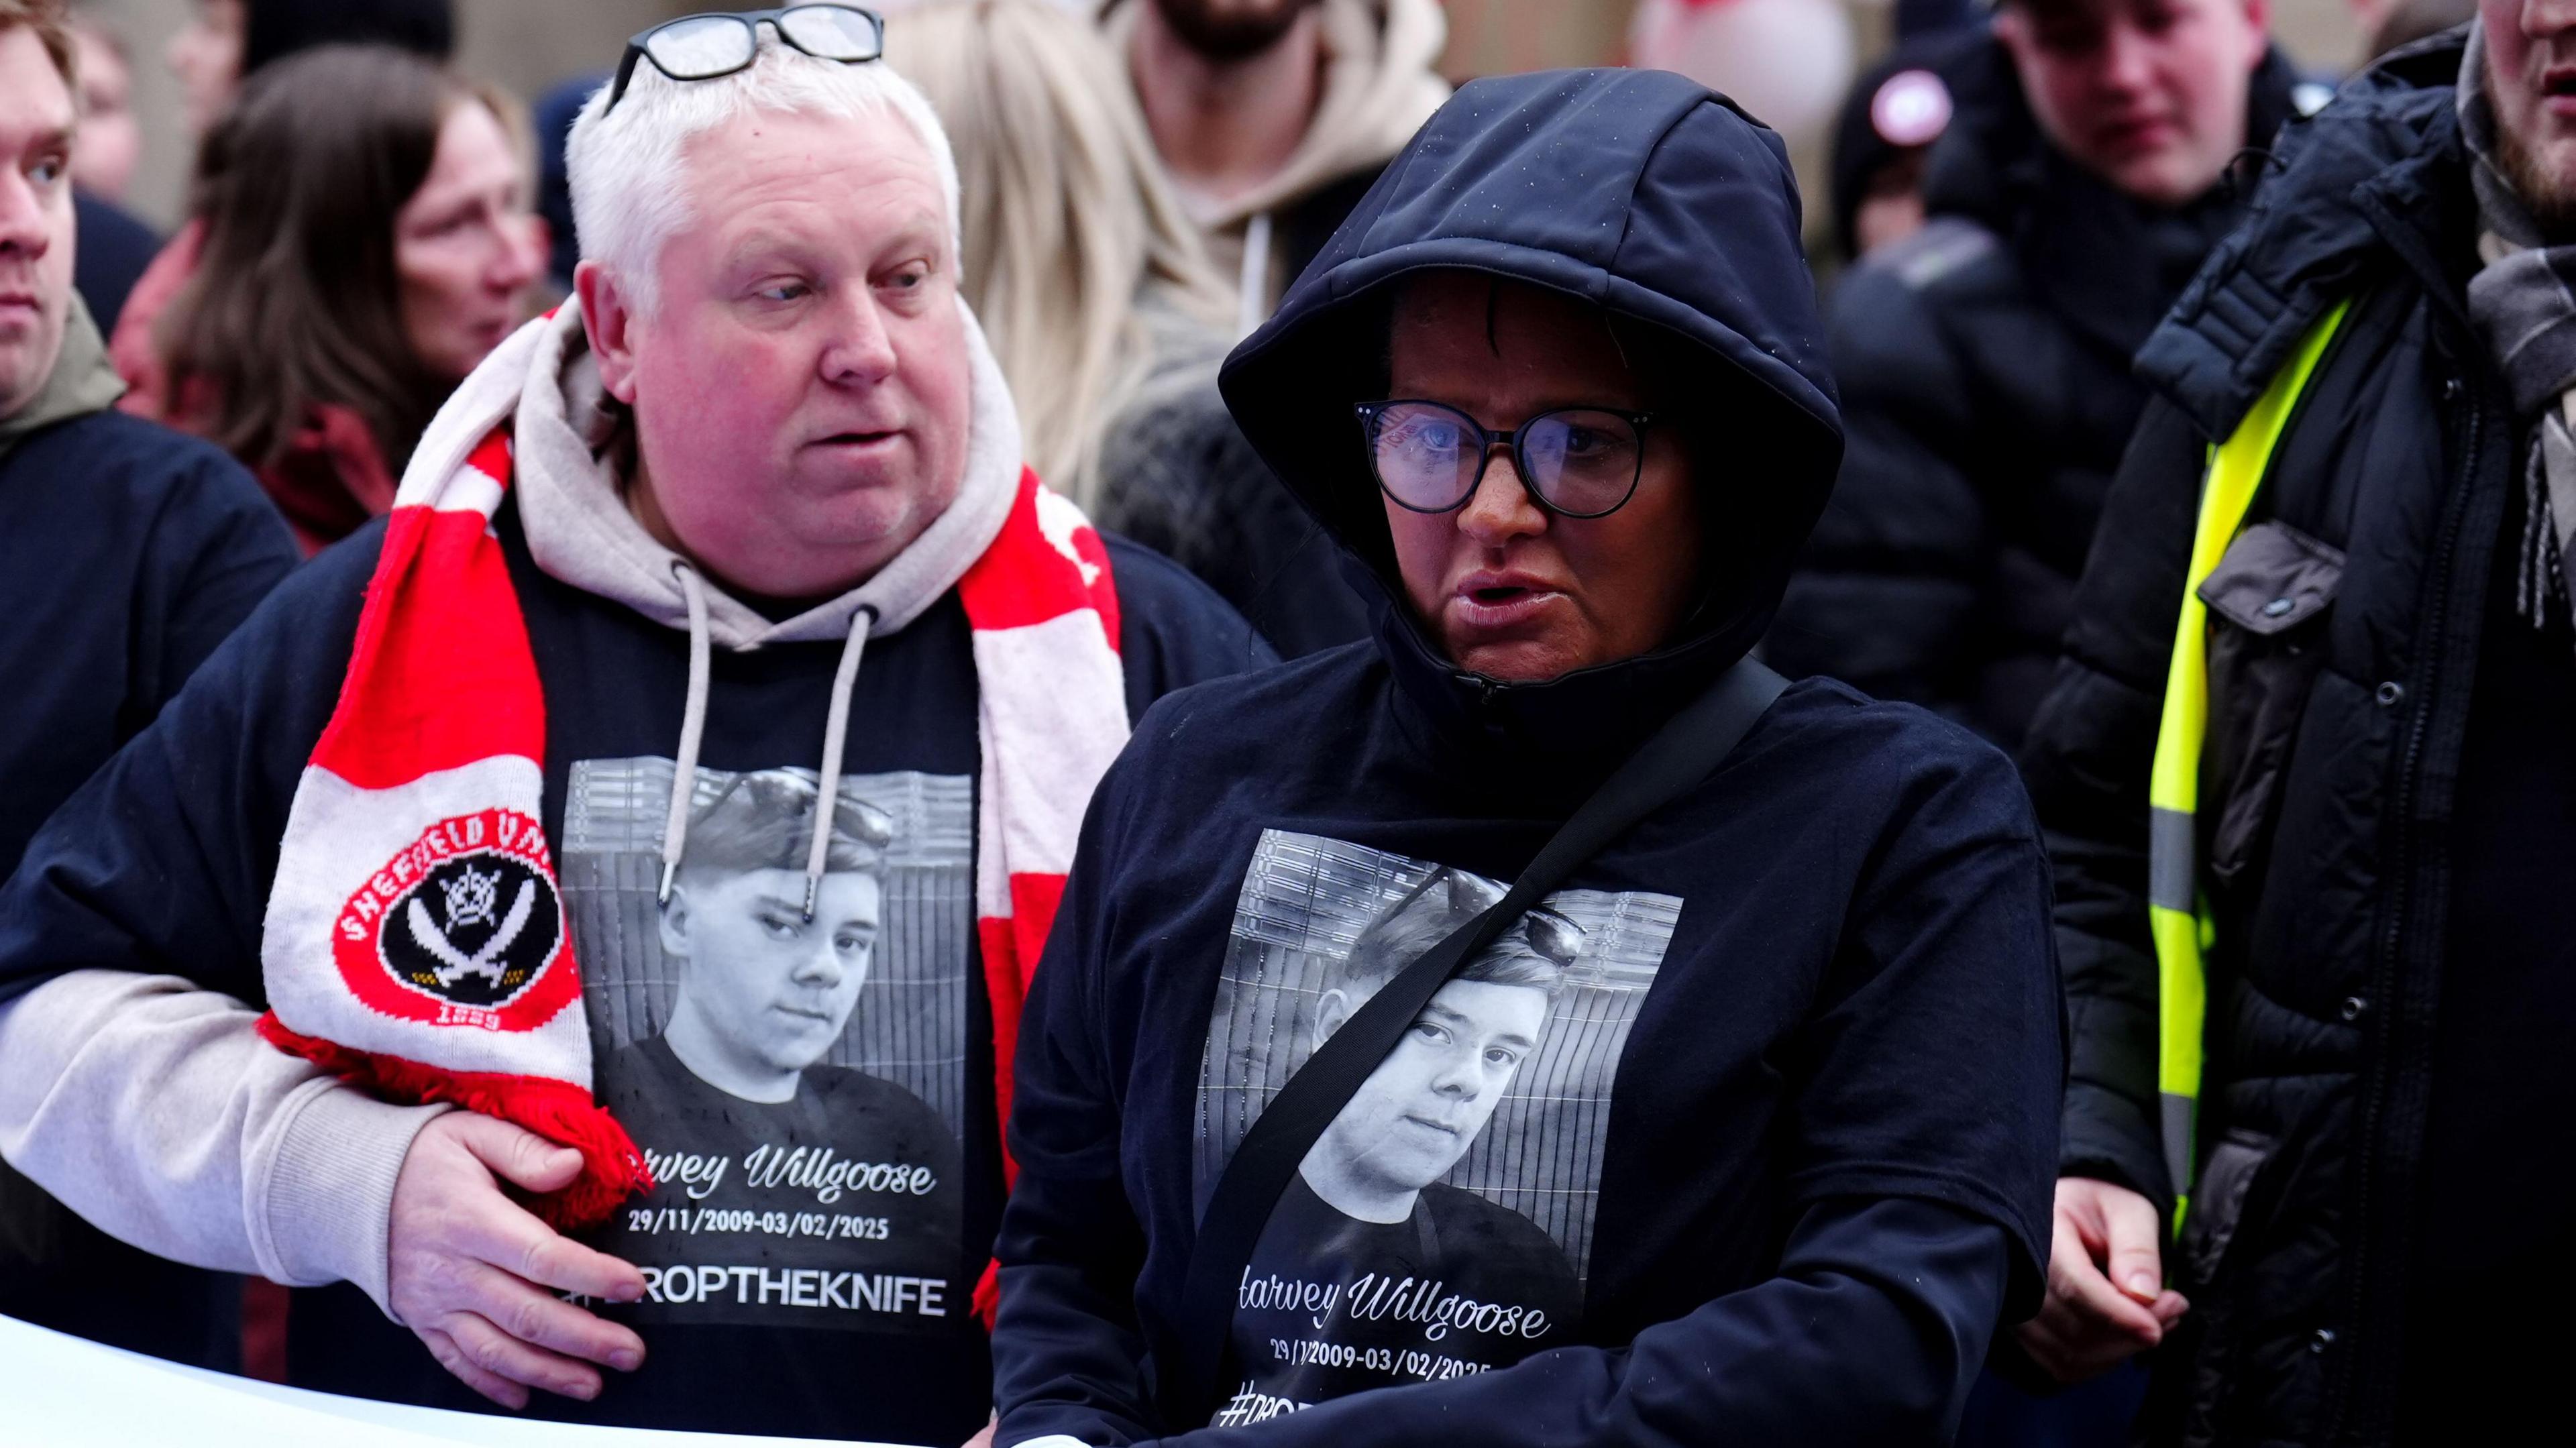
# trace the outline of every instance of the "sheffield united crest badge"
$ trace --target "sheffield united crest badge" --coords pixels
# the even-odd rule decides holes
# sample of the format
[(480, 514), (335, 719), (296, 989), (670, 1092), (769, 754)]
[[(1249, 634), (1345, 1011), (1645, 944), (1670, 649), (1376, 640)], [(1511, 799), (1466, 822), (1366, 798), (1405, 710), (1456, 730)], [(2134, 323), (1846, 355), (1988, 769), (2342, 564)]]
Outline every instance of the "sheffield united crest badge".
[(517, 811), (490, 809), (438, 821), (387, 862), (350, 896), (334, 925), (334, 947), (344, 979), (363, 1002), (396, 1017), (506, 1031), (534, 1029), (578, 995), (578, 981), (567, 950), (564, 913), (543, 834), (535, 822)]

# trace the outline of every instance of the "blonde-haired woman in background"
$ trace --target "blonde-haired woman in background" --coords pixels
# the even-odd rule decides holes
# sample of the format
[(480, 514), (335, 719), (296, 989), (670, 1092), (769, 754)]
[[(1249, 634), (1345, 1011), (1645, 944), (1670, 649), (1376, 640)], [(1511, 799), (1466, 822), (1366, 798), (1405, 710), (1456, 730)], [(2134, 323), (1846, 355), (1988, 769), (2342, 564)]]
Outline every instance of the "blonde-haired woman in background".
[(1242, 610), (1285, 656), (1360, 637), (1365, 620), (1315, 527), (1242, 440), (1215, 389), (1234, 303), (1162, 169), (1123, 67), (1094, 27), (1051, 0), (933, 0), (889, 15), (886, 58), (929, 96), (952, 140), (960, 177), (964, 288), (1013, 390), (1032, 467), (1106, 526), (1166, 553), (1193, 570)]

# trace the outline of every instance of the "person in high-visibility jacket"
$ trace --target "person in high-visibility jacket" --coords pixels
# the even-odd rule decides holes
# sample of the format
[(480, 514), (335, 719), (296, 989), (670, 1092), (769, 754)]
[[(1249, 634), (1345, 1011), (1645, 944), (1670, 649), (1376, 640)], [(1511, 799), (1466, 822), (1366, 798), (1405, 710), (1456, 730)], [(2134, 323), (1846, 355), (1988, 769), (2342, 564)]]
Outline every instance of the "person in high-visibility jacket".
[(2048, 1303), (2019, 1341), (2043, 1366), (2071, 1380), (2160, 1344), (2147, 1439), (2157, 1443), (2485, 1442), (2542, 1410), (2576, 1337), (2576, 1319), (2532, 1311), (2532, 1286), (2576, 1212), (2576, 1157), (2558, 1145), (2576, 1111), (2576, 632), (2569, 619), (2576, 556), (2576, 6), (2561, 0), (2483, 0), (2481, 26), (2424, 42), (2354, 79), (2321, 115), (2284, 131), (2246, 227), (2222, 246), (2139, 357), (2157, 393), (2114, 486), (2060, 671), (2022, 760), (2051, 842), (2074, 1039)]

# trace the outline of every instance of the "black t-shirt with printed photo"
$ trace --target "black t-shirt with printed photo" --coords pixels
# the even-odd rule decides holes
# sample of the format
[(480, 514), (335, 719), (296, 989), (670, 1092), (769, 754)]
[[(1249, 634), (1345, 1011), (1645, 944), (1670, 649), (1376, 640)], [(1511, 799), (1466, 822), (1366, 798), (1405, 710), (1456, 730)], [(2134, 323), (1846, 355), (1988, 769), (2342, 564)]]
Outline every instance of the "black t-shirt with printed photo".
[[(953, 1242), (941, 1266), (897, 1242), (899, 1209), (775, 1190), (790, 1233), (629, 1233), (638, 1199), (579, 1241), (636, 1253), (768, 1242), (773, 1255), (664, 1260), (692, 1267), (689, 1297), (740, 1298), (761, 1322), (677, 1320), (669, 1303), (590, 1308), (633, 1322), (647, 1349), (639, 1370), (603, 1372), (604, 1392), (587, 1403), (539, 1391), (519, 1417), (601, 1425), (926, 1444), (964, 1442), (991, 1413), (988, 1338), (970, 1297), (987, 1261), (1004, 1194), (990, 1006), (974, 942), (971, 804), (912, 809), (896, 842), (900, 854), (935, 834), (961, 863), (939, 870), (894, 868), (886, 922), (850, 1032), (805, 1079), (809, 1093), (834, 1101), (873, 1082), (901, 1091), (859, 1111), (889, 1141), (929, 1135), (922, 1105), (946, 1124), (939, 1193), (903, 1204), (935, 1218)], [(636, 1078), (622, 1054), (666, 1029), (679, 970), (656, 947), (660, 831), (690, 678), (685, 633), (548, 576), (529, 555), (514, 503), (495, 517), (545, 694), (544, 825), (556, 858), (602, 1090)], [(189, 766), (161, 762), (206, 796), (189, 810), (239, 825), (221, 841), (133, 823), (141, 808), (97, 815), (78, 834), (122, 879), (161, 882), (116, 907), (120, 920), (230, 920), (247, 908), (249, 925), (191, 936), (257, 942), (257, 912), (297, 776), (328, 719), (384, 530), (381, 520), (294, 575), (195, 696), (199, 735), (157, 737), (155, 751), (186, 744)], [(953, 591), (905, 628), (873, 639), (849, 697), (843, 787), (968, 802), (980, 767), (973, 633)], [(843, 645), (836, 639), (714, 652), (699, 765), (714, 774), (818, 768)], [(1170, 563), (1113, 538), (1107, 544), (1120, 599), (1119, 640), (1131, 718), (1173, 687), (1269, 662), (1269, 653), (1213, 594)], [(414, 1334), (348, 1285), (298, 1291), (289, 1322), (289, 1380), (298, 1387), (453, 1409), (499, 1411), (437, 1365)], [(675, 1122), (647, 1101), (611, 1105), (644, 1148), (678, 1130), (708, 1091), (673, 1061)], [(200, 983), (263, 1003), (257, 955), (188, 955)], [(226, 850), (224, 872), (254, 885), (240, 900), (214, 894), (204, 867), (175, 868), (152, 851), (181, 845)], [(793, 1238), (798, 1213), (812, 1216), (886, 1219), (887, 1237)], [(733, 1152), (727, 1195), (763, 1128), (690, 1150)], [(938, 1318), (922, 1313), (923, 1282), (945, 1275)], [(829, 1267), (800, 1259), (827, 1244)], [(204, 887), (174, 899), (174, 878)], [(782, 1127), (805, 1132), (788, 1103)]]
[(972, 1283), (953, 1279), (959, 1262), (961, 1151), (957, 1137), (928, 1105), (903, 1087), (858, 1070), (819, 1064), (804, 1070), (793, 1098), (776, 1104), (745, 1100), (698, 1079), (657, 1035), (610, 1054), (600, 1075), (599, 1097), (645, 1153), (658, 1185), (620, 1208), (594, 1245), (643, 1269), (652, 1290), (631, 1310), (636, 1321), (783, 1326), (782, 1318), (805, 1326), (879, 1331), (932, 1330), (970, 1311)]
[(1566, 1339), (1581, 1312), (1581, 1286), (1563, 1250), (1530, 1219), (1472, 1192), (1441, 1183), (1422, 1188), (1407, 1219), (1383, 1224), (1351, 1217), (1320, 1198), (1301, 1176), (1292, 1182), (1267, 1223), (1240, 1287), (1232, 1329), (1238, 1379), (1213, 1421), (1216, 1427), (1247, 1423), (1368, 1388), (1452, 1377), (1502, 1367)]

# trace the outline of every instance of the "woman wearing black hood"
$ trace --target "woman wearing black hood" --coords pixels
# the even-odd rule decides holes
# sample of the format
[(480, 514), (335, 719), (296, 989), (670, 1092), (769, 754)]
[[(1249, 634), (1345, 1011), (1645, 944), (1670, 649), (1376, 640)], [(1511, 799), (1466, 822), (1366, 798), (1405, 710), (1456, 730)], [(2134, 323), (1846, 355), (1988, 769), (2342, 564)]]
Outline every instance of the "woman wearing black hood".
[[(1588, 70), (1480, 81), (1461, 90), (1396, 161), (1221, 380), (1243, 431), (1370, 579), (1375, 640), (1172, 696), (1150, 711), (1094, 800), (1009, 1083), (1017, 1183), (1000, 1239), (996, 1442), (1376, 1445), (1946, 1442), (1997, 1322), (2032, 1308), (2046, 1251), (2063, 1055), (2045, 866), (2026, 802), (2005, 758), (1929, 714), (1742, 663), (1828, 490), (1842, 445), (1783, 146), (1724, 99), (1671, 74)], [(1612, 807), (1640, 821), (1566, 846)]]

